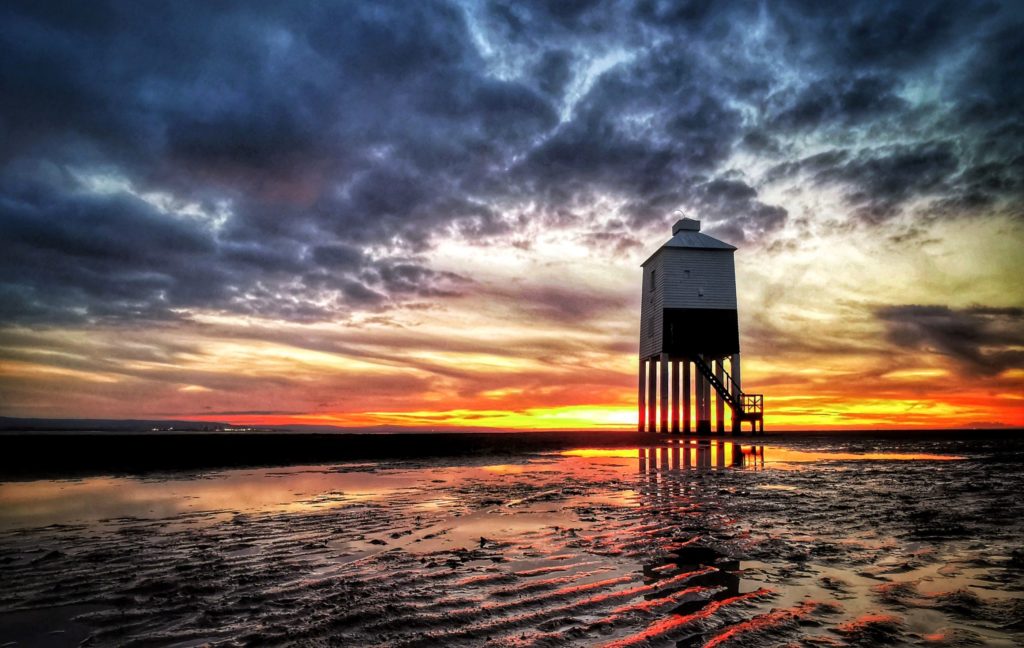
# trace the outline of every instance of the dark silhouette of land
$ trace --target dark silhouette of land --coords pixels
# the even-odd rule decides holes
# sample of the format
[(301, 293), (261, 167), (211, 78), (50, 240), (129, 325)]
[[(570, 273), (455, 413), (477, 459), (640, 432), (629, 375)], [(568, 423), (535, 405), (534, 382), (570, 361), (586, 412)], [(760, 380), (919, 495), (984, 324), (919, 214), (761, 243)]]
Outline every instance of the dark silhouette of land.
[(76, 419), (0, 417), (0, 431), (30, 432), (34, 431), (95, 432), (141, 432), (154, 430), (205, 431), (223, 430), (232, 426), (226, 422), (164, 419)]
[(674, 440), (698, 438), (762, 443), (767, 438), (777, 441), (796, 439), (876, 438), (880, 440), (933, 438), (937, 440), (972, 439), (1008, 439), (1020, 436), (1021, 429), (987, 430), (870, 431), (773, 433), (767, 437), (744, 435), (665, 435), (629, 431), (519, 432), (458, 432), (373, 434), (270, 432), (203, 433), (155, 432), (142, 433), (48, 432), (6, 432), (0, 436), (0, 479), (62, 478), (100, 474), (133, 474), (176, 470), (314, 464), (359, 460), (406, 460), (437, 457), (491, 456), (558, 451), (573, 448), (633, 448), (657, 445)]
[(634, 447), (654, 442), (650, 435), (633, 432), (398, 433), (394, 434), (316, 434), (272, 432), (268, 433), (195, 433), (99, 434), (88, 433), (4, 434), (0, 439), (5, 451), (0, 456), (0, 478), (62, 477), (102, 473), (125, 474), (184, 469), (310, 464), (369, 459), (410, 459), (444, 456), (490, 455), (552, 451), (576, 447)]

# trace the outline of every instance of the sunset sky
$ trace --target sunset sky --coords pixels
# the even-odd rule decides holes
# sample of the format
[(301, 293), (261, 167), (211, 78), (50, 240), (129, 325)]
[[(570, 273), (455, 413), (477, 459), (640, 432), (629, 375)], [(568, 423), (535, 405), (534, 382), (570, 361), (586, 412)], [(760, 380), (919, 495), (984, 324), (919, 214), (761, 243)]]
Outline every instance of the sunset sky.
[(765, 394), (766, 429), (1024, 426), (1024, 15), (1023, 3), (617, 2), (188, 2), (0, 3), (0, 416), (203, 419), (241, 424), (517, 428), (634, 427), (641, 262), (670, 237), (677, 210), (702, 221), (702, 231), (735, 245), (744, 387)]

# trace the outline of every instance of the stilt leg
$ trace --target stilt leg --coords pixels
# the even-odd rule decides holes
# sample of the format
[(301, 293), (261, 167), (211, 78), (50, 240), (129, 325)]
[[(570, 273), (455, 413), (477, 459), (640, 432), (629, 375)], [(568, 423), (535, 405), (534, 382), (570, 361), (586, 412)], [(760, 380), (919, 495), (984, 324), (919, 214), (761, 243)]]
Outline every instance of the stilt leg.
[[(725, 411), (725, 403), (720, 394), (715, 393), (716, 431), (720, 434), (724, 434), (725, 430), (725, 421), (724, 417)], [(715, 376), (720, 384), (724, 383), (724, 374), (723, 359), (717, 359), (714, 364)]]
[(732, 377), (732, 383), (731, 387), (734, 402), (732, 430), (734, 434), (742, 433), (742, 414), (743, 412), (740, 353), (736, 353), (731, 356), (730, 361), (730, 373)]
[(680, 414), (679, 410), (680, 404), (680, 361), (676, 360), (671, 360), (671, 430), (673, 434), (679, 434), (680, 430)]
[(704, 391), (704, 409), (705, 407), (704, 418), (705, 423), (704, 430), (704, 434), (711, 434), (712, 430), (711, 426), (712, 412), (711, 408), (712, 404), (711, 400), (712, 396), (712, 389), (710, 381), (706, 379), (703, 381)]
[(700, 371), (694, 370), (694, 388), (695, 432), (699, 434), (703, 433), (703, 421), (704, 417), (703, 410), (703, 376)]
[(653, 358), (647, 360), (648, 367), (647, 396), (647, 431), (652, 433), (656, 431), (656, 417), (657, 389), (656, 378), (657, 364)]
[(688, 434), (692, 433), (691, 422), (692, 415), (691, 406), (691, 382), (690, 378), (691, 372), (691, 362), (687, 359), (682, 361), (683, 369), (682, 394), (683, 400), (683, 433)]
[(731, 356), (730, 363), (730, 373), (732, 377), (732, 393), (734, 398), (738, 398), (740, 392), (742, 391), (741, 386), (741, 371), (740, 354), (736, 353)]
[(669, 418), (669, 366), (668, 355), (663, 352), (660, 356), (660, 402), (659, 406), (660, 410), (660, 423), (659, 432), (668, 434), (669, 430), (668, 424)]
[(697, 430), (698, 434), (710, 434), (711, 430), (710, 419), (710, 384), (701, 372), (697, 372), (697, 407), (698, 411)]
[(645, 360), (641, 358), (639, 362), (638, 397), (638, 432), (644, 432), (646, 428), (645, 416), (646, 412), (645, 408), (646, 404), (645, 400), (646, 392)]
[(695, 375), (696, 383), (695, 387), (696, 409), (696, 417), (697, 421), (696, 430), (698, 434), (702, 434), (706, 433), (705, 426), (704, 399), (704, 375), (699, 371), (695, 371)]

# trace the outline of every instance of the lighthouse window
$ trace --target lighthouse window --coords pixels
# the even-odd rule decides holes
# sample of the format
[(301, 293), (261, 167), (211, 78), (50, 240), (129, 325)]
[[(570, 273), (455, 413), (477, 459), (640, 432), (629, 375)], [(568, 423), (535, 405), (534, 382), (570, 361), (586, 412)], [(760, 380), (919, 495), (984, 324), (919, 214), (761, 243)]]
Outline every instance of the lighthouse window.
[(653, 292), (655, 288), (656, 269), (652, 269), (650, 274), (649, 291)]

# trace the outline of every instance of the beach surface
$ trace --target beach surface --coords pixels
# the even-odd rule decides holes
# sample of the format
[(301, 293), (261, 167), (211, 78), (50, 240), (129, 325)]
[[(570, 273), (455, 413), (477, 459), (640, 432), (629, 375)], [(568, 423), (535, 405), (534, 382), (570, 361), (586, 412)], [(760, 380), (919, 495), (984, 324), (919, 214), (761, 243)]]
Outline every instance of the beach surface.
[(419, 458), (378, 449), (337, 461), (255, 467), (209, 467), (216, 457), (194, 458), (195, 468), (170, 470), (153, 460), (136, 474), (116, 474), (95, 461), (71, 475), (39, 474), (38, 467), (4, 470), (0, 498), (0, 646), (374, 645), (399, 646), (872, 646), (1018, 646), (1024, 642), (1024, 442), (1013, 433), (982, 435), (962, 433), (937, 435), (820, 435), (670, 440), (629, 436), (587, 444), (581, 435), (554, 443), (505, 439), (473, 452), (434, 451)]

